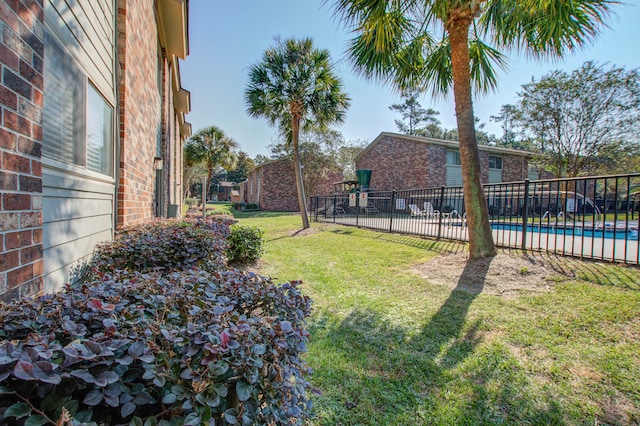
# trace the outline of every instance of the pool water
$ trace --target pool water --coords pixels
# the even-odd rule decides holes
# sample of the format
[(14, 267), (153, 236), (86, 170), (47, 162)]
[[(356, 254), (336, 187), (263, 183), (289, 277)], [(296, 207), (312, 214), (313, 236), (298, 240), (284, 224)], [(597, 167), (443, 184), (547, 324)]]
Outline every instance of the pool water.
[[(539, 232), (549, 234), (553, 234), (569, 236), (589, 237), (628, 240), (638, 240), (638, 230), (634, 229), (624, 230), (626, 229), (616, 229), (614, 233), (613, 227), (607, 229), (606, 224), (604, 229), (597, 229), (577, 227), (573, 227), (569, 225), (563, 225), (559, 227), (547, 225), (535, 225), (531, 224), (527, 226), (527, 232)], [(502, 223), (491, 223), (492, 229), (522, 231), (522, 225), (518, 224)]]

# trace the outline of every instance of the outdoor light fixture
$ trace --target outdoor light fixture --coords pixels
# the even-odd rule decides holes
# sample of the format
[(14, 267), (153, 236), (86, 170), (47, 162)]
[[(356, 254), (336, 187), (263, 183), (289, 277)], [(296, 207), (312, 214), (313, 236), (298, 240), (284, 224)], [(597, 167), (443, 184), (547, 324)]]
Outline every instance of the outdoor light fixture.
[(162, 157), (154, 157), (154, 165), (156, 170), (162, 170), (163, 168), (163, 161)]

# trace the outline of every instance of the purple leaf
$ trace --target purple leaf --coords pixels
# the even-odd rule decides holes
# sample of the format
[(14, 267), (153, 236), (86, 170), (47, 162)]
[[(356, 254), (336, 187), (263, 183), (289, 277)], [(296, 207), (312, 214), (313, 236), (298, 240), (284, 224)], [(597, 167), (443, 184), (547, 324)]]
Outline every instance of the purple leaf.
[(118, 396), (110, 395), (106, 395), (105, 393), (104, 398), (105, 402), (108, 406), (113, 407), (115, 408), (119, 406), (119, 398)]
[(132, 402), (127, 402), (127, 403), (123, 405), (120, 409), (120, 414), (123, 418), (128, 417), (135, 411), (136, 411), (136, 406), (137, 405)]
[(87, 383), (95, 383), (95, 378), (88, 370), (84, 369), (79, 369), (71, 372), (71, 375), (77, 378), (81, 379)]
[(112, 371), (105, 371), (95, 376), (95, 384), (100, 387), (105, 387), (119, 380), (119, 378), (118, 374)]
[(22, 361), (18, 361), (15, 366), (13, 372), (14, 377), (18, 378), (18, 379), (31, 381), (32, 380), (38, 380), (34, 376), (34, 365), (30, 363)]
[(93, 406), (95, 406), (99, 404), (103, 399), (103, 395), (101, 390), (91, 390), (85, 397), (83, 401), (86, 405)]
[(70, 320), (67, 319), (63, 321), (62, 326), (63, 330), (64, 330), (71, 333), (75, 332), (77, 329), (77, 324), (74, 322)]
[(133, 357), (133, 358), (137, 358), (141, 356), (146, 348), (146, 347), (145, 343), (141, 342), (135, 342), (130, 346), (128, 351), (129, 355)]
[(283, 333), (289, 333), (293, 332), (293, 329), (290, 322), (288, 321), (281, 321), (280, 323), (280, 327)]

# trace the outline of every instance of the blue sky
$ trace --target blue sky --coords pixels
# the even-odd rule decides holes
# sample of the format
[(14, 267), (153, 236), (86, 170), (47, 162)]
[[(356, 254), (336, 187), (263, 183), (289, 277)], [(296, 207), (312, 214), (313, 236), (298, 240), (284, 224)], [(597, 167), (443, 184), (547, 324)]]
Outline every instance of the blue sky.
[[(253, 157), (259, 154), (268, 154), (267, 146), (275, 140), (277, 131), (263, 119), (252, 118), (247, 115), (244, 100), (244, 92), (248, 79), (248, 67), (260, 60), (264, 51), (274, 44), (274, 38), (311, 37), (316, 47), (330, 50), (337, 72), (352, 100), (345, 122), (335, 127), (344, 134), (346, 140), (373, 140), (381, 131), (397, 131), (393, 120), (400, 117), (387, 107), (402, 100), (393, 91), (379, 83), (365, 80), (354, 73), (344, 54), (349, 34), (332, 16), (329, 5), (323, 5), (322, 0), (190, 0), (190, 55), (181, 64), (182, 86), (191, 92), (191, 112), (186, 119), (192, 124), (194, 132), (209, 125), (216, 125), (237, 141), (243, 150)], [(535, 61), (511, 53), (509, 70), (501, 73), (497, 92), (474, 98), (474, 112), (486, 125), (485, 130), (499, 135), (501, 131), (497, 125), (489, 121), (489, 116), (497, 114), (502, 105), (515, 102), (521, 85), (557, 69), (570, 71), (579, 68), (586, 60), (594, 60), (601, 64), (623, 66), (628, 70), (640, 67), (640, 4), (635, 0), (628, 0), (626, 5), (619, 6), (607, 29), (587, 48), (560, 61)], [(439, 118), (445, 128), (455, 128), (454, 108), (452, 98), (432, 100), (428, 94), (419, 98), (422, 106), (440, 111)]]

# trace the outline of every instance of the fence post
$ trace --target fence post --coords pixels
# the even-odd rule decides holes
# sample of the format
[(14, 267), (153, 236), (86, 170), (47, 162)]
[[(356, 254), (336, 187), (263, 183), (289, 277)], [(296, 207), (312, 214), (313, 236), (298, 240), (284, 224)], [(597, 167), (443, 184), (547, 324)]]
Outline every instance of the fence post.
[(445, 188), (444, 184), (441, 188), (440, 198), (439, 203), (439, 207), (440, 213), (438, 216), (438, 222), (437, 239), (440, 239), (441, 237), (442, 220), (443, 214), (442, 216), (443, 211), (442, 211), (444, 204)]
[[(318, 222), (318, 204), (319, 198), (316, 196), (312, 196), (311, 198), (311, 202), (312, 210), (311, 215), (314, 221), (317, 222)], [(314, 202), (315, 200), (315, 204)]]
[(359, 205), (360, 193), (358, 190), (356, 193), (356, 227), (359, 227), (359, 211), (360, 207)]
[(337, 211), (337, 194), (334, 194), (333, 205), (333, 223), (336, 223)]
[(523, 224), (522, 225), (522, 234), (521, 249), (526, 252), (526, 239), (527, 235), (528, 215), (528, 211), (529, 205), (528, 201), (529, 197), (529, 190), (530, 180), (525, 178), (524, 185), (525, 185), (524, 190), (523, 212), (522, 219)]
[(392, 230), (392, 227), (394, 211), (395, 202), (396, 192), (397, 191), (393, 190), (392, 193), (390, 209), (391, 210), (390, 217), (389, 231), (391, 234)]

